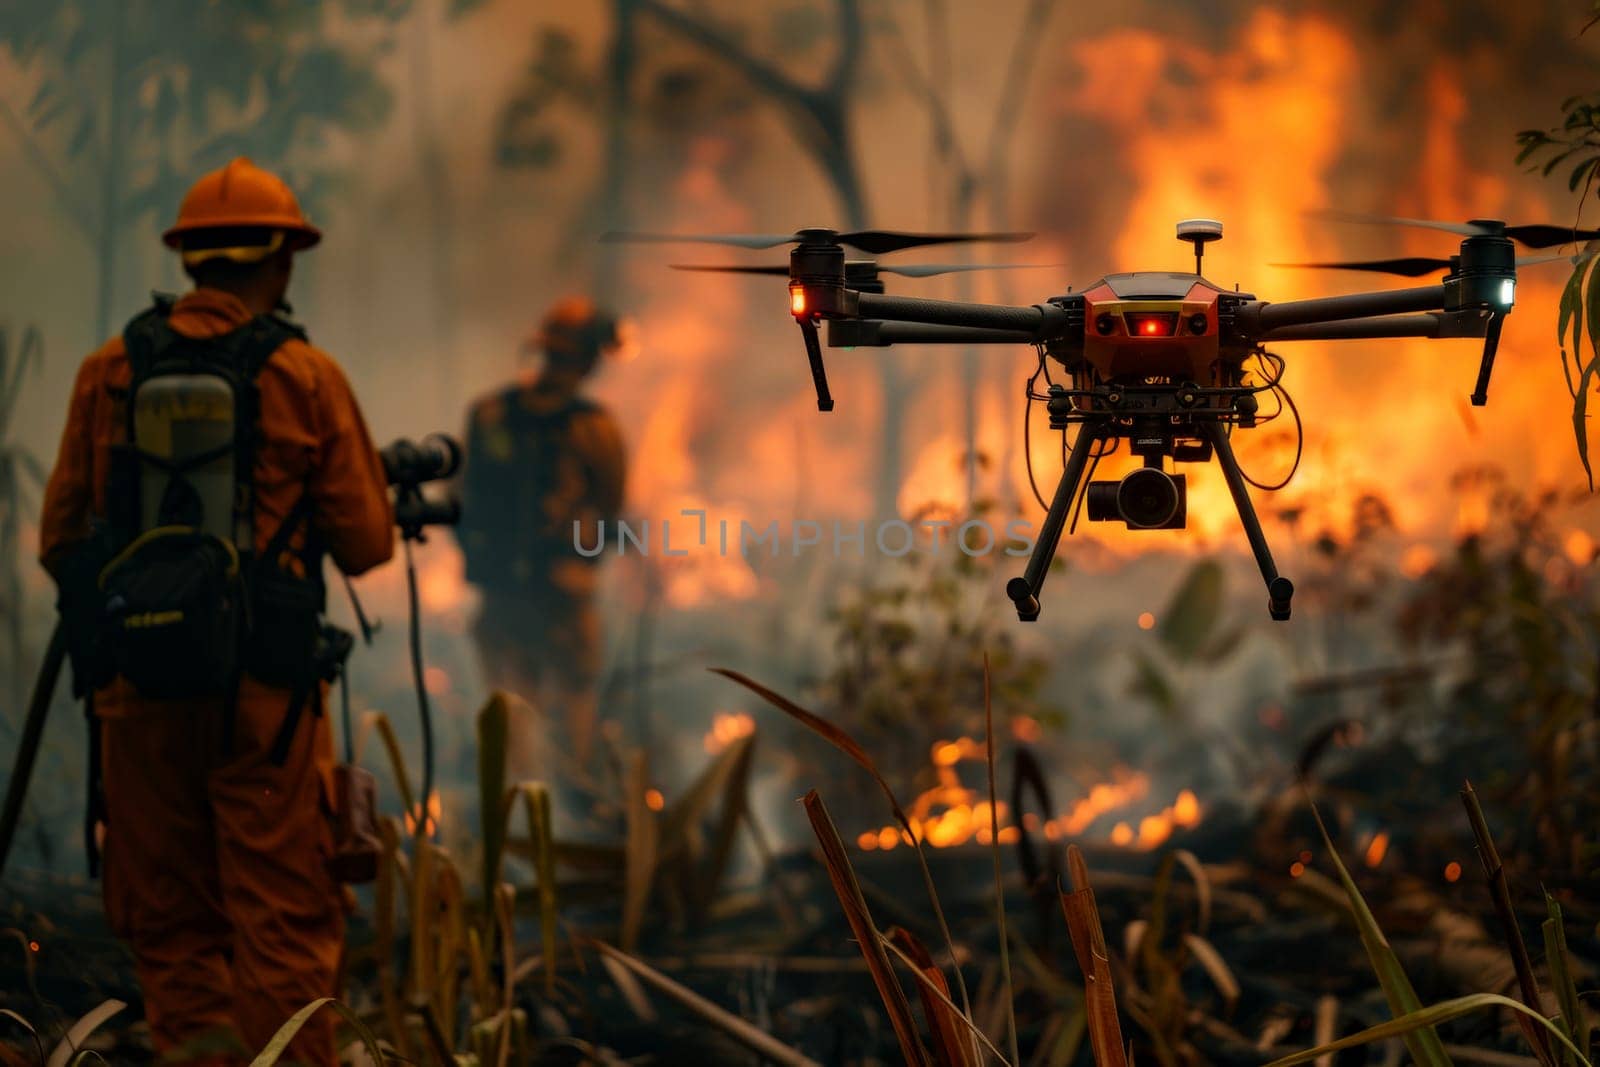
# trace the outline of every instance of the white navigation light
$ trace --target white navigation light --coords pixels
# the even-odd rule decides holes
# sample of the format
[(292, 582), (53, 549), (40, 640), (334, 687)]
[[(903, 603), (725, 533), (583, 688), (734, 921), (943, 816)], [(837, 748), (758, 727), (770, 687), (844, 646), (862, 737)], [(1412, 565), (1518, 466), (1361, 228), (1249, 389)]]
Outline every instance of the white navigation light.
[(1498, 303), (1504, 308), (1508, 309), (1514, 304), (1515, 290), (1515, 279), (1508, 278), (1501, 281)]

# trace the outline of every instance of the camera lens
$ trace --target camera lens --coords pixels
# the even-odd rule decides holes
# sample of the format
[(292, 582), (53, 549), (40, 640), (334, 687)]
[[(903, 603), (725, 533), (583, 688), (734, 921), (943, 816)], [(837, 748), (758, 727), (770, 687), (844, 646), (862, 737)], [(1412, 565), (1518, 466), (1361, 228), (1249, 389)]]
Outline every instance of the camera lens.
[(1153, 468), (1141, 468), (1126, 475), (1118, 485), (1116, 498), (1118, 512), (1130, 527), (1157, 528), (1164, 526), (1173, 520), (1180, 506), (1180, 492), (1174, 480), (1163, 471)]
[(461, 447), (455, 439), (446, 434), (436, 433), (426, 437), (419, 443), (406, 439), (396, 440), (379, 452), (390, 484), (415, 485), (451, 477), (460, 466)]

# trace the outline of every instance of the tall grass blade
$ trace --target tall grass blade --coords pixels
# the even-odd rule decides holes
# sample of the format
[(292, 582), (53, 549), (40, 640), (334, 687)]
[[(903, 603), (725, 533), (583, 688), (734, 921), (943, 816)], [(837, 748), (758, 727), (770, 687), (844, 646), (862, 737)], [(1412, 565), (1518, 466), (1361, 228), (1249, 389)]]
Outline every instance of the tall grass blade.
[[(497, 888), (495, 902), (496, 923), (501, 947), (502, 984), (500, 1017), (515, 1026), (516, 1014), (513, 1008), (517, 970), (514, 929), (516, 893), (514, 886), (502, 882)], [(498, 1036), (497, 1067), (505, 1067), (513, 1045), (518, 1049), (520, 1058), (525, 1038), (503, 1026)]]
[(525, 781), (506, 794), (505, 806), (508, 810), (518, 797), (522, 800), (536, 874), (545, 988), (546, 995), (553, 995), (557, 962), (558, 942), (557, 928), (558, 908), (550, 795), (547, 787), (541, 783)]
[[(1569, 1039), (1585, 1054), (1589, 1053), (1591, 1045), (1591, 1030), (1580, 1001), (1573, 976), (1572, 960), (1566, 942), (1561, 909), (1556, 900), (1547, 893), (1546, 898), (1548, 917), (1541, 926), (1551, 978), (1561, 1013), (1560, 1024)], [(1570, 1054), (1563, 1053), (1563, 1063), (1570, 1067), (1574, 1062)]]
[[(490, 973), (485, 940), (477, 927), (468, 928), (467, 950), (468, 970), (476, 1018), (482, 1019), (494, 1014), (498, 1007), (495, 997), (495, 988)], [(494, 913), (491, 899), (487, 922), (493, 925)]]
[[(1468, 780), (1461, 791), (1461, 797), (1470, 822), (1481, 864), (1488, 882), (1491, 896), (1515, 970), (1519, 988), (1525, 1003), (1542, 1014), (1542, 999), (1511, 897), (1503, 865), (1475, 791)], [(1522, 1017), (1518, 1021), (1538, 1058), (1545, 1067), (1554, 1067), (1556, 1060), (1547, 1040)]]
[[(1421, 1005), (1410, 982), (1381, 929), (1342, 861), (1315, 804), (1311, 802), (1311, 810), (1356, 922), (1360, 936), (1395, 1019), (1419, 1012)], [(1418, 1025), (1395, 1031), (1403, 1038), (1412, 1057), (1421, 1067), (1443, 1067), (1452, 1063), (1432, 1025)]]
[(24, 1017), (13, 1010), (0, 1008), (0, 1018), (8, 1019), (20, 1026), (27, 1032), (34, 1046), (39, 1064), (44, 1065), (46, 1058), (43, 1043), (35, 1027)]
[[(1020, 1064), (1014, 1000), (1013, 979), (1009, 955), (1009, 944), (1002, 868), (996, 784), (996, 753), (989, 656), (984, 650), (984, 697), (987, 789), (990, 819), (990, 851), (992, 860), (1002, 993), (1005, 1010), (1007, 1043), (1011, 1063)], [(1021, 824), (1020, 813), (1014, 813), (1013, 817)]]
[(283, 1024), (251, 1063), (250, 1067), (273, 1067), (308, 1020), (320, 1010), (326, 1007), (337, 1011), (356, 1033), (372, 1062), (380, 1066), (389, 1062), (375, 1037), (356, 1013), (335, 998), (325, 997), (311, 1002), (299, 1010)]
[(1085, 980), (1085, 1008), (1091, 1047), (1097, 1067), (1128, 1067), (1127, 1053), (1122, 1038), (1115, 993), (1103, 928), (1083, 857), (1075, 844), (1068, 847), (1068, 867), (1073, 891), (1060, 893), (1061, 901), (1074, 951)]
[[(970, 1034), (974, 1042), (988, 1049), (1002, 1067), (1012, 1067), (1011, 1063), (1000, 1049), (995, 1046), (973, 1019), (963, 1014), (949, 997), (948, 984), (942, 980), (942, 971), (924, 971), (896, 942), (880, 932), (878, 936), (884, 948), (904, 965), (920, 985), (919, 992), (928, 994), (945, 1008), (952, 1020), (960, 1023)], [(931, 955), (924, 957), (931, 961)]]
[(803, 805), (819, 842), (827, 873), (883, 1002), (906, 1062), (914, 1067), (927, 1067), (928, 1056), (918, 1035), (909, 1002), (888, 958), (842, 841), (818, 793), (814, 789), (803, 797)]
[(120, 1000), (108, 999), (82, 1016), (71, 1025), (46, 1062), (46, 1067), (65, 1067), (92, 1033), (107, 1021), (125, 1008), (126, 1004)]
[(1197, 933), (1204, 935), (1208, 929), (1212, 911), (1212, 888), (1210, 879), (1198, 858), (1187, 849), (1173, 849), (1168, 854), (1175, 862), (1183, 866), (1188, 873), (1195, 887), (1197, 910)]
[(1067, 1067), (1075, 1061), (1087, 1029), (1087, 1017), (1080, 1006), (1071, 1010), (1058, 1013), (1052, 1017), (1041, 1036), (1030, 1067)]
[(509, 733), (509, 711), (505, 694), (497, 689), (490, 697), (477, 716), (478, 752), (479, 806), (483, 853), (482, 865), (483, 929), (487, 932), (492, 929), (495, 887), (498, 883), (508, 826), (503, 799), (506, 792), (506, 764)]
[(729, 1036), (767, 1060), (785, 1067), (821, 1067), (816, 1062), (773, 1038), (768, 1034), (696, 993), (633, 956), (603, 942), (590, 941), (594, 948), (632, 973), (642, 981), (721, 1030)]
[(408, 913), (410, 926), (409, 933), (411, 954), (407, 1000), (413, 1008), (428, 1001), (435, 993), (433, 981), (435, 973), (433, 926), (436, 896), (435, 847), (419, 833), (413, 840), (411, 883)]
[(600, 962), (625, 1002), (639, 1019), (649, 1024), (659, 1021), (659, 1016), (637, 976), (609, 954), (600, 953)]
[(740, 763), (747, 763), (754, 736), (750, 734), (739, 738), (722, 750), (672, 803), (666, 806), (660, 817), (660, 863), (666, 863), (677, 858), (679, 853), (687, 849), (693, 836), (691, 831), (701, 823), (712, 809), (713, 804), (720, 796), (725, 799), (729, 783), (738, 777)]
[(407, 883), (407, 873), (400, 843), (401, 831), (396, 818), (389, 816), (380, 819), (378, 829), (383, 846), (374, 893), (374, 930), (377, 974), (380, 1000), (389, 1037), (404, 1058), (411, 1058), (412, 1052), (404, 1010), (400, 976), (396, 972), (395, 961), (397, 942), (397, 902), (401, 887)]
[(644, 751), (638, 750), (631, 754), (625, 782), (626, 839), (624, 873), (624, 889), (620, 941), (624, 949), (630, 951), (636, 946), (657, 866), (658, 848), (658, 827), (655, 814), (649, 809), (646, 796), (649, 781), (647, 760)]
[(460, 999), (461, 958), (465, 950), (465, 890), (460, 873), (446, 851), (440, 848), (436, 853), (437, 867), (437, 902), (434, 927), (436, 940), (434, 952), (435, 972), (433, 982), (435, 993), (433, 999), (442, 1029), (448, 1033), (456, 1033), (456, 1016)]
[(798, 721), (848, 756), (870, 775), (887, 800), (894, 818), (916, 854), (925, 889), (955, 975), (964, 1015), (971, 1016), (971, 1004), (951, 933), (933, 881), (921, 838), (914, 830), (907, 815), (895, 796), (890, 786), (866, 751), (844, 730), (736, 671), (723, 668), (711, 668), (712, 672), (719, 674), (743, 686)]
[(1517, 1000), (1495, 993), (1478, 993), (1446, 1001), (1408, 1013), (1341, 1039), (1287, 1056), (1271, 1062), (1265, 1067), (1291, 1067), (1314, 1060), (1326, 1054), (1427, 1030), (1479, 1010), (1506, 1008), (1514, 1011), (1554, 1035), (1559, 1042), (1576, 1057), (1580, 1067), (1594, 1067), (1549, 1019)]
[(451, 1043), (431, 1003), (424, 1001), (415, 1006), (416, 1017), (421, 1021), (423, 1033), (439, 1067), (451, 1067), (458, 1062), (451, 1047)]
[(363, 716), (362, 729), (363, 735), (369, 726), (376, 729), (387, 752), (397, 790), (400, 794), (404, 811), (414, 818), (418, 809), (415, 803), (403, 751), (389, 719), (384, 713), (375, 711)]
[(1195, 933), (1185, 933), (1184, 943), (1190, 953), (1201, 966), (1225, 1001), (1225, 1012), (1231, 1013), (1241, 994), (1239, 983), (1228, 966), (1214, 946), (1206, 939)]
[[(1334, 1041), (1338, 1017), (1339, 1003), (1337, 998), (1331, 995), (1323, 995), (1317, 1000), (1314, 1011), (1313, 1032), (1314, 1045), (1323, 1046)], [(1326, 1053), (1315, 1060), (1315, 1067), (1334, 1067), (1335, 1053)]]
[(691, 873), (698, 891), (690, 898), (691, 913), (695, 923), (703, 923), (726, 874), (739, 827), (746, 822), (749, 810), (749, 784), (755, 749), (756, 734), (751, 733), (735, 741), (724, 754), (733, 753), (729, 769), (722, 779), (720, 791), (721, 802), (712, 836), (704, 861)]
[(957, 1021), (958, 1011), (950, 1000), (948, 982), (924, 945), (913, 934), (901, 927), (895, 926), (886, 931), (882, 938), (918, 976), (921, 1002), (932, 1033), (931, 1051), (937, 1067), (972, 1067), (977, 1061), (969, 1027)]

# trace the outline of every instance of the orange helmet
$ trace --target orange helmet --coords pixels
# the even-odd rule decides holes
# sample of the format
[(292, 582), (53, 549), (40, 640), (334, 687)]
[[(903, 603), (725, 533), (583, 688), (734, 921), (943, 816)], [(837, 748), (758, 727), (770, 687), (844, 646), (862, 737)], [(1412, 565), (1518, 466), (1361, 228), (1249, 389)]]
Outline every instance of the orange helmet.
[(616, 318), (586, 297), (570, 296), (558, 301), (546, 315), (538, 330), (527, 339), (526, 347), (540, 349), (551, 362), (589, 366), (604, 351), (620, 344), (619, 325)]
[(281, 179), (241, 156), (196, 180), (183, 199), (176, 222), (161, 236), (165, 245), (182, 251), (186, 265), (220, 257), (240, 262), (253, 262), (267, 257), (285, 244), (292, 250), (308, 249), (319, 242), (322, 234), (305, 217), (292, 190)]

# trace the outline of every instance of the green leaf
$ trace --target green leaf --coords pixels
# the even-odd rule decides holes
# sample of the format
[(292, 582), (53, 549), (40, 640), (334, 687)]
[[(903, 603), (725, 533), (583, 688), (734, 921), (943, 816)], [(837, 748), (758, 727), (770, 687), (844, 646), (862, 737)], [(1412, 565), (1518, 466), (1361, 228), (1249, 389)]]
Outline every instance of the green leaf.
[(1224, 577), (1220, 564), (1208, 558), (1195, 564), (1167, 606), (1159, 623), (1158, 636), (1172, 655), (1187, 663), (1198, 654), (1215, 627), (1222, 605)]
[(1593, 1067), (1590, 1063), (1572, 1044), (1550, 1020), (1521, 1002), (1499, 994), (1478, 993), (1438, 1003), (1425, 1009), (1419, 1009), (1333, 1042), (1287, 1056), (1271, 1062), (1265, 1067), (1292, 1067), (1338, 1051), (1396, 1037), (1403, 1037), (1410, 1044), (1410, 1036), (1419, 1033), (1433, 1033), (1432, 1027), (1480, 1010), (1506, 1008), (1529, 1016), (1550, 1030), (1574, 1054), (1582, 1067)]
[(1202, 651), (1201, 658), (1208, 662), (1219, 661), (1233, 655), (1248, 629), (1242, 624), (1236, 623), (1228, 628), (1214, 633)]
[[(1563, 162), (1580, 150), (1583, 146), (1579, 145), (1570, 148), (1553, 156), (1544, 165), (1541, 172), (1542, 177), (1547, 177)], [(1519, 156), (1519, 162), (1531, 149)]]
[[(1541, 925), (1550, 975), (1561, 1014), (1559, 1018), (1561, 1029), (1578, 1049), (1587, 1051), (1590, 1046), (1590, 1029), (1582, 1010), (1572, 973), (1571, 958), (1567, 947), (1559, 904), (1547, 892), (1546, 899), (1549, 918)], [(1563, 1050), (1563, 1062), (1569, 1065), (1576, 1064), (1576, 1058)]]
[(1578, 165), (1573, 171), (1569, 179), (1569, 191), (1573, 192), (1577, 191), (1579, 185), (1585, 182), (1587, 174), (1591, 174), (1597, 164), (1600, 164), (1600, 157), (1591, 157)]
[(1129, 685), (1129, 694), (1149, 701), (1163, 717), (1169, 717), (1176, 713), (1178, 701), (1176, 690), (1160, 666), (1150, 656), (1136, 649), (1133, 654), (1136, 675)]
[[(1320, 833), (1346, 895), (1363, 943), (1397, 1024), (1406, 1016), (1420, 1011), (1422, 1006), (1404, 970), (1342, 861), (1314, 803), (1310, 807)], [(1413, 1060), (1422, 1067), (1439, 1067), (1452, 1063), (1431, 1023), (1420, 1023), (1403, 1027), (1386, 1036), (1402, 1036)]]
[(1572, 347), (1575, 359), (1577, 351), (1581, 348), (1583, 323), (1582, 282), (1589, 263), (1585, 261), (1577, 264), (1567, 282), (1560, 300), (1558, 326), (1558, 343), (1565, 349), (1569, 322), (1572, 327)]
[[(1600, 371), (1600, 333), (1596, 333), (1596, 324), (1600, 322), (1600, 269), (1590, 269), (1586, 299), (1588, 319), (1588, 331), (1592, 347), (1595, 353), (1584, 365), (1574, 392), (1573, 423), (1578, 454), (1585, 471), (1591, 493), (1594, 488), (1593, 471), (1589, 453), (1587, 422), (1587, 406), (1591, 383)], [(1579, 358), (1575, 350), (1575, 359)]]

